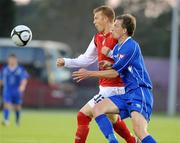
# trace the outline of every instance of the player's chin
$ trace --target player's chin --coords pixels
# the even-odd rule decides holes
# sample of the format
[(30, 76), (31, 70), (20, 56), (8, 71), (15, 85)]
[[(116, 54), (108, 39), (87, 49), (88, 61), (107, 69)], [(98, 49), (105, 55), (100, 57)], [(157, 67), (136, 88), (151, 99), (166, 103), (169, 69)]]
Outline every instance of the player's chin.
[(103, 30), (100, 26), (96, 26), (97, 31), (99, 32), (103, 32)]

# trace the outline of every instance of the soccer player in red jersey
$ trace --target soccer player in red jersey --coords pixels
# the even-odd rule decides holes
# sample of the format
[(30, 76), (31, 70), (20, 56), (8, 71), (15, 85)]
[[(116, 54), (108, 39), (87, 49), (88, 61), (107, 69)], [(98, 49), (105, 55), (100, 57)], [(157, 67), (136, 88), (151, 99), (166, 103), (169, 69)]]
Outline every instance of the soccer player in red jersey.
[[(99, 70), (106, 70), (101, 67), (101, 63), (105, 60), (110, 62), (113, 63), (113, 59), (110, 58), (101, 53), (101, 51), (103, 47), (107, 47), (111, 49), (117, 44), (117, 40), (113, 39), (111, 32), (111, 28), (114, 21), (115, 15), (113, 9), (107, 6), (101, 6), (93, 10), (94, 16), (94, 24), (98, 32), (93, 38), (88, 47), (85, 53), (74, 59), (64, 58), (58, 58), (56, 62), (58, 68), (64, 66), (69, 68), (86, 67), (91, 64), (96, 62), (98, 59), (99, 65)], [(91, 121), (93, 117), (92, 110), (95, 105), (95, 104), (99, 102), (105, 98), (115, 94), (124, 94), (125, 92), (124, 86), (122, 81), (118, 76), (117, 78), (109, 79), (100, 79), (99, 82), (99, 93), (93, 97), (90, 101), (81, 108), (77, 115), (77, 121), (78, 127), (76, 133), (75, 143), (85, 143), (89, 130), (89, 124)], [(121, 137), (125, 139), (127, 143), (136, 143), (135, 139), (131, 134), (129, 130), (123, 120), (121, 120), (119, 116), (115, 114), (110, 114), (112, 115), (108, 115), (109, 118), (113, 124), (114, 129)]]

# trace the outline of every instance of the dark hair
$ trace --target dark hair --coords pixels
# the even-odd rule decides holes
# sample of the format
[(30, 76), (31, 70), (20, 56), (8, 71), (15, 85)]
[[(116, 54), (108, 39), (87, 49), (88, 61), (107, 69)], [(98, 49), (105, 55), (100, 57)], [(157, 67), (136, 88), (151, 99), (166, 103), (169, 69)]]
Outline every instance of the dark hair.
[(12, 53), (8, 55), (8, 58), (16, 58), (16, 55), (13, 53)]
[(128, 36), (133, 36), (134, 32), (136, 28), (136, 18), (130, 14), (124, 14), (119, 16), (118, 17), (117, 15), (116, 20), (123, 20), (122, 25), (122, 27), (127, 29), (127, 32)]
[(110, 7), (105, 5), (98, 7), (93, 10), (93, 12), (94, 14), (98, 12), (102, 12), (105, 16), (107, 16), (110, 22), (113, 22), (115, 18), (115, 14), (114, 10)]

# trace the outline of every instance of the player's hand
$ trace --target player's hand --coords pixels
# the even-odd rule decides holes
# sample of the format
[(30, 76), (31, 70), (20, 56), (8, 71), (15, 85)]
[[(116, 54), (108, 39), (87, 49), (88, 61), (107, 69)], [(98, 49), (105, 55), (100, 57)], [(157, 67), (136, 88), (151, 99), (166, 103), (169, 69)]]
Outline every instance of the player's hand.
[(112, 63), (108, 61), (104, 60), (103, 60), (99, 62), (99, 69), (102, 70), (112, 69)]
[(56, 61), (56, 66), (59, 67), (63, 67), (65, 63), (65, 62), (63, 58), (58, 58)]
[(110, 48), (104, 46), (104, 48), (103, 46), (101, 50), (102, 54), (103, 54), (107, 56), (111, 50)]
[(73, 80), (76, 80), (74, 81), (79, 82), (83, 80), (88, 78), (89, 76), (89, 71), (85, 69), (80, 69), (80, 70), (73, 72), (72, 77), (73, 75)]

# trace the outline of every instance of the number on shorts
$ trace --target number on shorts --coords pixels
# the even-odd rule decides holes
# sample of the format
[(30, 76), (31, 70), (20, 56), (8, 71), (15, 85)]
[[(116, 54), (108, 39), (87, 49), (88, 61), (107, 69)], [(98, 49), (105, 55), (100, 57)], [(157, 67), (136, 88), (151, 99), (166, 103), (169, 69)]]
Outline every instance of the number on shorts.
[(96, 104), (97, 103), (104, 99), (104, 98), (101, 94), (97, 94), (99, 95), (94, 96), (94, 100)]

